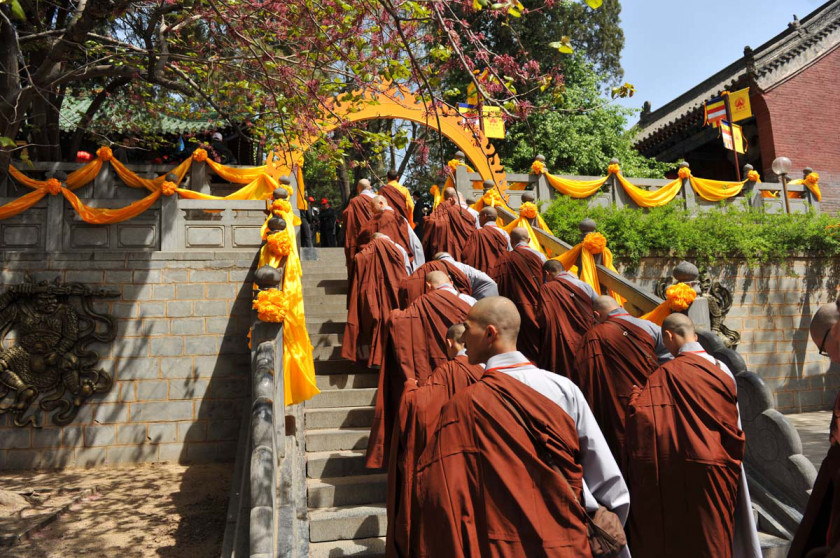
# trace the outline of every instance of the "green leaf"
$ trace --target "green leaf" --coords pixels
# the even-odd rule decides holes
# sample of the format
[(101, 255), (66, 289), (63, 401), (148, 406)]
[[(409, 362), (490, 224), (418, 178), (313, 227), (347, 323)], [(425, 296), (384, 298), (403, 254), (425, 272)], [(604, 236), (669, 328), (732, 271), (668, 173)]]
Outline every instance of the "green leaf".
[(0, 147), (14, 147), (16, 146), (16, 142), (11, 138), (4, 136), (0, 136)]
[(571, 45), (570, 36), (562, 36), (560, 41), (553, 42), (549, 43), (549, 47), (557, 49), (560, 53), (569, 54), (573, 53), (574, 49)]
[(26, 21), (26, 16), (22, 8), (17, 0), (11, 0), (10, 5), (11, 10), (13, 17), (21, 21)]

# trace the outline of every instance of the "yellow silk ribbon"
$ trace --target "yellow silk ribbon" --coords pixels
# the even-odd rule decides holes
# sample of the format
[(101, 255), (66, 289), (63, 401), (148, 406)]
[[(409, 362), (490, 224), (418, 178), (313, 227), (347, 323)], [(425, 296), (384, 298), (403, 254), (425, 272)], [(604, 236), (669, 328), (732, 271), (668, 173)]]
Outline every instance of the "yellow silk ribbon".
[(697, 178), (691, 175), (689, 179), (692, 186), (696, 193), (702, 198), (708, 201), (721, 201), (738, 195), (747, 181), (735, 182), (718, 181), (714, 180)]
[(624, 178), (621, 174), (616, 174), (617, 178), (624, 189), (634, 202), (641, 207), (657, 207), (665, 205), (671, 202), (680, 191), (682, 187), (682, 180), (678, 178), (656, 190), (652, 191), (645, 190), (632, 184)]
[(235, 168), (226, 166), (216, 162), (209, 158), (204, 161), (217, 175), (231, 183), (242, 184), (248, 184), (252, 182), (258, 177), (266, 172), (266, 165), (248, 168)]
[[(814, 195), (817, 201), (821, 203), (821, 192), (818, 184), (815, 180), (810, 184), (808, 180), (800, 179), (796, 179), (789, 182), (792, 185), (797, 184), (801, 184), (806, 186)], [(791, 197), (791, 194), (800, 194), (797, 192), (789, 192), (789, 197)]]
[(540, 244), (534, 231), (528, 220), (522, 217), (519, 217), (510, 223), (502, 228), (509, 233), (515, 228), (520, 227), (525, 228), (529, 234), (529, 247), (541, 253), (545, 254), (545, 252)]
[[(579, 256), (581, 260), (581, 267), (579, 271), (579, 275), (580, 279), (590, 285), (594, 289), (597, 294), (601, 295), (601, 287), (597, 275), (597, 269), (593, 254), (584, 248), (581, 242), (570, 250), (554, 258), (562, 263), (565, 269), (570, 270), (575, 267)], [(604, 247), (602, 254), (603, 265), (614, 272), (618, 273), (613, 264), (613, 256), (609, 248)], [(610, 290), (610, 295), (622, 306), (627, 300), (620, 296), (617, 292)]]
[(568, 179), (553, 175), (544, 171), (543, 173), (550, 185), (559, 192), (574, 198), (586, 198), (591, 196), (600, 190), (606, 182), (608, 177), (600, 178), (593, 180), (576, 180)]

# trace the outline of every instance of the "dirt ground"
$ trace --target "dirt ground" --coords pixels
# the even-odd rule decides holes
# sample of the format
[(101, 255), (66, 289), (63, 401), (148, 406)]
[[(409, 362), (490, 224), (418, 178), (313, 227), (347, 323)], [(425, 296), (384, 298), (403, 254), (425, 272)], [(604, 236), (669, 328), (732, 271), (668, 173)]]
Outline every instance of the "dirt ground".
[(220, 555), (233, 464), (183, 466), (168, 464), (154, 464), (119, 468), (71, 469), (58, 472), (13, 472), (0, 474), (0, 489), (26, 493), (38, 488), (56, 491), (62, 487), (77, 489), (94, 487), (96, 492), (83, 498), (52, 523), (10, 548), (0, 549), (1, 556), (12, 558), (63, 558), (83, 556), (131, 558), (138, 557), (216, 557)]

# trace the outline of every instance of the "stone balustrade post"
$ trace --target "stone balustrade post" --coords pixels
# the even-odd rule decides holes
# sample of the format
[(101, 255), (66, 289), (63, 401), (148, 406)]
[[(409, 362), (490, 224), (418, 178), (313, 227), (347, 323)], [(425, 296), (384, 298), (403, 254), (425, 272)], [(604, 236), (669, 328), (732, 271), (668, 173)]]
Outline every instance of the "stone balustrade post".
[[(758, 186), (758, 182), (747, 180), (742, 191), (748, 207), (755, 208), (761, 207), (762, 203), (762, 194)], [(748, 177), (749, 173), (755, 169), (751, 164), (744, 164), (742, 171), (742, 177)]]
[(709, 308), (709, 302), (703, 294), (699, 280), (699, 269), (693, 264), (686, 261), (682, 261), (673, 269), (672, 276), (675, 281), (688, 284), (697, 293), (697, 297), (688, 309), (687, 314), (695, 324), (696, 328), (700, 329), (711, 330), (711, 320)]
[(207, 166), (206, 162), (193, 160), (189, 170), (190, 184), (190, 189), (196, 191), (207, 194), (211, 194), (211, 190), (209, 182), (207, 178)]
[[(638, 207), (626, 192), (619, 182), (616, 174), (609, 174), (607, 181), (608, 191), (612, 202), (616, 208), (631, 207)], [(612, 158), (609, 162), (610, 165), (615, 164), (621, 164), (618, 158)]]
[[(682, 179), (682, 187), (681, 192), (688, 210), (692, 212), (696, 211), (697, 205), (696, 195), (691, 185), (690, 178)], [(678, 168), (689, 168), (689, 164), (683, 161), (678, 166)]]
[(98, 174), (94, 179), (94, 183), (92, 197), (96, 199), (113, 199), (118, 197), (117, 190), (117, 185), (115, 179), (115, 173), (109, 161), (104, 161)]
[[(807, 187), (803, 185), (805, 189), (805, 197), (816, 212), (820, 212), (820, 202), (816, 198), (816, 197)], [(810, 174), (815, 170), (810, 167), (805, 167), (802, 172), (803, 172), (803, 181)]]

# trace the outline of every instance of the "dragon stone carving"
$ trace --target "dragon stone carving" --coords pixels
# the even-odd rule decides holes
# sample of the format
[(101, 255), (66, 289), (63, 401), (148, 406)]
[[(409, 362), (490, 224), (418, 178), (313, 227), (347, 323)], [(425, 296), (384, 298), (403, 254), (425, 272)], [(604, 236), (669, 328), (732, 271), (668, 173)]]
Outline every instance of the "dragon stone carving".
[[(25, 283), (10, 286), (0, 297), (0, 414), (11, 413), (16, 426), (43, 426), (43, 414), (52, 414), (52, 422), (59, 426), (69, 424), (76, 416), (80, 408), (92, 395), (109, 391), (113, 382), (111, 376), (102, 369), (95, 368), (99, 361), (98, 353), (88, 348), (92, 343), (111, 343), (116, 336), (116, 327), (113, 318), (95, 311), (92, 304), (94, 298), (119, 296), (119, 292), (102, 289), (94, 290), (79, 283), (35, 282), (28, 278)], [(12, 345), (7, 346), (6, 337), (14, 333)], [(71, 304), (71, 299), (78, 300), (78, 305)]]
[(665, 298), (667, 287), (678, 282), (683, 282), (692, 286), (697, 293), (708, 301), (711, 329), (720, 339), (726, 348), (734, 350), (740, 341), (740, 333), (729, 328), (724, 323), (726, 316), (731, 308), (733, 300), (732, 293), (719, 282), (710, 279), (705, 269), (701, 271), (695, 266), (687, 262), (682, 262), (675, 267), (671, 277), (662, 278), (657, 283), (655, 291), (659, 297)]

